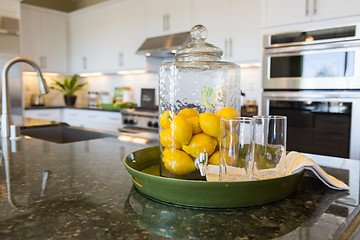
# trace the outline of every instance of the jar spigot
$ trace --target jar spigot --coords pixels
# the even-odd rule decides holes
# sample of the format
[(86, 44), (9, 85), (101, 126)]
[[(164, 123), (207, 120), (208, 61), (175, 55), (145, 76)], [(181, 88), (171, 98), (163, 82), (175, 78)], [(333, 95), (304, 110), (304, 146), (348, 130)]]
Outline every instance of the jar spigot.
[(195, 159), (195, 164), (196, 168), (198, 168), (200, 172), (201, 176), (205, 176), (206, 174), (207, 167), (208, 163), (208, 155), (205, 151), (204, 153), (200, 153), (199, 155), (200, 156)]

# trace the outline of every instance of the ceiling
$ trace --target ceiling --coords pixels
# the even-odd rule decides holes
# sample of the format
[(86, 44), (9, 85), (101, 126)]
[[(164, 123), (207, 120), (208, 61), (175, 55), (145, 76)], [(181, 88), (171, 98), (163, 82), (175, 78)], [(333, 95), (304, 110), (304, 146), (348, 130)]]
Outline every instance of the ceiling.
[(31, 5), (33, 5), (46, 8), (65, 12), (69, 12), (73, 11), (102, 2), (109, 1), (107, 0), (22, 0), (21, 3), (25, 3)]

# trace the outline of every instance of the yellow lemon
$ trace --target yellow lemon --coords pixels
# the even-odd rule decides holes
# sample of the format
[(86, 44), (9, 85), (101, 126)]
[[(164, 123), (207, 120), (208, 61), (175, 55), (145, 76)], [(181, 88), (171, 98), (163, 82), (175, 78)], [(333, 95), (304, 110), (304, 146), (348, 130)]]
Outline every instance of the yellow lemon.
[(180, 110), (180, 112), (178, 114), (178, 116), (182, 116), (183, 117), (188, 118), (196, 116), (199, 116), (199, 114), (197, 110), (192, 108), (187, 108)]
[(238, 111), (231, 107), (226, 107), (222, 109), (215, 112), (215, 113), (219, 118), (224, 117), (230, 118), (239, 117), (240, 115)]
[(175, 140), (174, 135), (174, 134), (171, 128), (167, 128), (163, 130), (159, 133), (160, 142), (165, 148), (172, 149), (180, 149), (181, 147), (181, 143)]
[(163, 157), (164, 157), (170, 153), (174, 151), (175, 150), (166, 148), (162, 151)]
[(198, 157), (200, 153), (206, 152), (209, 156), (214, 152), (216, 147), (217, 143), (216, 139), (204, 133), (200, 133), (193, 136), (190, 141), (188, 145), (183, 145), (182, 148), (184, 151), (194, 157)]
[(171, 124), (171, 128), (173, 131), (175, 140), (179, 142), (184, 145), (188, 144), (192, 136), (192, 132), (193, 132), (192, 128), (192, 124), (186, 118), (176, 115), (178, 116), (175, 116)]
[(233, 166), (233, 164), (237, 162), (236, 161), (234, 158), (233, 154), (230, 153), (228, 149), (222, 149), (220, 153), (219, 154), (219, 160), (220, 162), (220, 157), (225, 160), (227, 165), (229, 165)]
[(173, 150), (175, 151), (170, 151), (164, 156), (163, 160), (165, 168), (170, 172), (176, 175), (185, 175), (190, 173), (195, 170), (195, 165), (193, 161), (190, 156), (186, 153), (180, 150)]
[[(219, 165), (220, 159), (220, 153), (221, 152), (217, 151), (213, 153), (209, 159), (209, 164), (218, 165)], [(227, 164), (228, 165), (230, 165), (232, 163), (232, 159), (231, 158), (228, 154), (227, 151), (226, 152), (222, 157), (224, 157)]]
[(200, 126), (199, 119), (199, 117), (198, 116), (194, 116), (187, 119), (191, 122), (192, 125), (193, 133), (193, 134), (197, 134), (202, 132), (202, 130)]
[(219, 137), (220, 129), (220, 118), (213, 113), (209, 112), (205, 112), (207, 113), (201, 113), (199, 116), (199, 120), (200, 126), (204, 133), (205, 133), (213, 137)]
[(219, 151), (217, 151), (213, 153), (209, 159), (209, 164), (218, 165), (219, 165), (220, 157)]
[(161, 115), (159, 119), (160, 126), (163, 128), (167, 128), (170, 127), (172, 119), (174, 118), (175, 114), (175, 113), (169, 110), (164, 111)]

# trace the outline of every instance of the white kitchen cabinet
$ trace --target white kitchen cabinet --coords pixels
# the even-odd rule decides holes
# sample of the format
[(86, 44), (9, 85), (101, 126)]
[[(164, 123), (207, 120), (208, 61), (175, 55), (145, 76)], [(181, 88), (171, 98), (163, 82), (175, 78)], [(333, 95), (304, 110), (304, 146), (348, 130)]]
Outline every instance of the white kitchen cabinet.
[(87, 38), (86, 34), (87, 26), (87, 17), (83, 12), (82, 14), (70, 15), (69, 20), (69, 24), (70, 52), (71, 56), (70, 57), (71, 71), (74, 75), (76, 73), (78, 74), (86, 71), (86, 42)]
[(224, 51), (224, 57), (227, 57), (227, 53), (229, 30), (229, 25), (230, 19), (229, 15), (230, 5), (230, 0), (217, 1), (219, 0), (193, 0), (193, 25), (200, 24), (204, 25), (208, 31), (208, 36), (206, 41), (220, 48)]
[(0, 16), (2, 16), (14, 18), (20, 18), (20, 0), (0, 0)]
[(229, 35), (229, 46), (227, 50), (227, 59), (239, 63), (259, 63), (261, 59), (261, 10), (260, 12), (261, 4), (261, 0), (230, 0), (230, 21), (229, 28), (230, 26)]
[[(21, 9), (21, 52), (23, 56), (30, 57), (39, 65), (43, 72), (67, 73), (67, 15), (61, 12), (30, 6), (22, 4)], [(34, 71), (29, 65), (24, 65), (24, 70)]]
[(345, 17), (357, 15), (360, 15), (360, 1), (358, 0), (344, 0), (340, 1), (336, 0), (312, 0), (313, 8), (312, 20), (319, 20), (335, 18), (340, 17)]
[(101, 71), (103, 67), (104, 63), (102, 57), (102, 52), (104, 43), (102, 40), (104, 36), (102, 28), (103, 13), (98, 9), (92, 9), (91, 11), (79, 12), (75, 14), (70, 14), (69, 19), (70, 45), (70, 50), (71, 56), (70, 60), (71, 66), (71, 72), (74, 74), (79, 74), (85, 72), (92, 72)]
[(71, 126), (82, 127), (117, 132), (122, 125), (122, 117), (120, 112), (114, 112), (97, 110), (75, 109), (71, 109), (65, 108), (63, 112), (63, 121)]
[(24, 115), (26, 118), (39, 119), (66, 123), (71, 126), (88, 128), (100, 130), (111, 131), (117, 132), (120, 127), (122, 127), (122, 116), (120, 112), (105, 111), (99, 110), (76, 109), (66, 108), (59, 108), (53, 109), (46, 108), (42, 109), (27, 109), (24, 111)]
[(129, 1), (111, 2), (97, 7), (78, 11), (70, 14), (69, 23), (70, 38), (71, 46), (70, 45), (72, 73), (97, 72), (108, 73), (115, 73), (121, 70), (143, 70), (146, 66), (146, 60), (145, 56), (140, 56), (135, 53), (137, 49), (145, 39), (145, 4), (144, 0), (136, 1)]
[(360, 15), (360, 1), (356, 0), (346, 0), (342, 1), (332, 0), (294, 0), (290, 1), (284, 0), (262, 0), (262, 8), (263, 10), (262, 27), (268, 27), (292, 24), (303, 23), (314, 21), (321, 20), (358, 15)]
[(61, 122), (62, 120), (62, 109), (28, 109), (24, 111), (24, 117), (29, 118), (46, 120), (53, 121)]
[(207, 41), (224, 50), (223, 59), (240, 63), (248, 63), (259, 62), (261, 57), (261, 32), (260, 34), (261, 23), (260, 8), (261, 4), (260, 0), (225, 0), (221, 1), (215, 0), (193, 0), (193, 24), (203, 24), (208, 30), (208, 36)]
[(104, 37), (103, 59), (106, 64), (105, 65), (103, 71), (115, 73), (115, 72), (123, 70), (142, 70), (146, 68), (146, 57), (143, 55), (137, 55), (136, 52), (146, 37), (145, 30), (145, 0), (139, 0), (137, 1), (123, 1), (107, 6), (103, 9), (106, 11), (104, 18), (103, 30), (105, 38)]
[(191, 6), (192, 0), (183, 0), (179, 1), (169, 0), (146, 0), (146, 36), (151, 37), (165, 35), (175, 33), (190, 31), (191, 27), (192, 10)]

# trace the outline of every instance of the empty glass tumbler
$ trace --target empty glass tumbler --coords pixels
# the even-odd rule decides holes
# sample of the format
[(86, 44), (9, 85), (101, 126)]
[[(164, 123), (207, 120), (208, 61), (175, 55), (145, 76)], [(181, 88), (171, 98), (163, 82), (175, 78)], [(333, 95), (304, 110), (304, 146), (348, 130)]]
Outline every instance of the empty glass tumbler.
[(254, 152), (254, 179), (264, 179), (284, 176), (286, 171), (286, 140), (287, 120), (286, 116), (278, 116), (265, 115), (261, 116), (254, 116), (254, 145), (255, 143)]
[(233, 118), (221, 118), (220, 123), (220, 161), (219, 180), (224, 182), (245, 181), (252, 180), (254, 157), (253, 132), (253, 119), (245, 117), (237, 117)]

